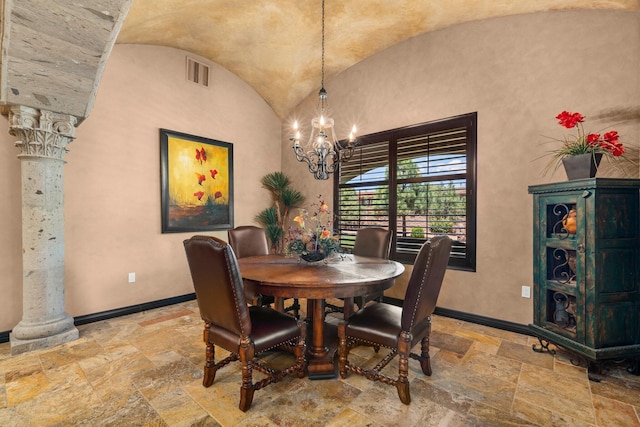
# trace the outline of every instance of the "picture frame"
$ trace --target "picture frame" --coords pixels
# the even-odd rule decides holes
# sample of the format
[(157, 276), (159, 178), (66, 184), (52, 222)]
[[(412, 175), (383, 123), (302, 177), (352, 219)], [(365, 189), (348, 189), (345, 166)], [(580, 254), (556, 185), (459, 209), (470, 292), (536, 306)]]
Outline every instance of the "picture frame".
[(233, 229), (233, 144), (212, 139), (164, 129), (160, 129), (161, 193), (161, 211), (162, 233), (211, 231)]

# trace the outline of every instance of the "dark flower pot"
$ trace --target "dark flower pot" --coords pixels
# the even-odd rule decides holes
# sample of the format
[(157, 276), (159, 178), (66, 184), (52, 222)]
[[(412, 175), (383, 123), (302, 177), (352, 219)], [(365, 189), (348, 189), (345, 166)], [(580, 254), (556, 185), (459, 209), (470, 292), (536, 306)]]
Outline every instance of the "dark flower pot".
[(592, 178), (596, 176), (598, 166), (602, 157), (602, 153), (596, 153), (594, 154), (584, 154), (573, 156), (569, 156), (562, 158), (563, 165), (566, 173), (569, 180)]

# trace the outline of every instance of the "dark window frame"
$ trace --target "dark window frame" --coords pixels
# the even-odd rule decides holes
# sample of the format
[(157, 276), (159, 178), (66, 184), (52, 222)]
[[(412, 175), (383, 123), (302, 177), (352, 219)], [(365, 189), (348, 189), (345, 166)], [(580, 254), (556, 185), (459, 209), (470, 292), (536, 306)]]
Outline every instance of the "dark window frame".
[[(477, 158), (477, 112), (467, 114), (366, 135), (359, 138), (360, 149), (372, 148), (386, 143), (388, 147), (388, 157), (389, 171), (388, 178), (372, 181), (365, 181), (359, 184), (340, 184), (341, 174), (339, 169), (334, 177), (334, 199), (335, 225), (337, 233), (347, 235), (346, 240), (341, 243), (349, 250), (355, 230), (340, 226), (340, 188), (360, 188), (384, 183), (388, 188), (388, 217), (386, 227), (392, 230), (394, 236), (391, 251), (391, 258), (404, 263), (413, 263), (418, 250), (407, 253), (406, 249), (398, 252), (398, 239), (401, 239), (403, 244), (413, 245), (417, 248), (428, 238), (410, 238), (399, 236), (398, 231), (397, 191), (398, 187), (397, 171), (398, 157), (398, 141), (420, 135), (442, 132), (452, 129), (466, 128), (466, 170), (464, 174), (465, 186), (465, 242), (459, 242), (455, 240), (448, 268), (470, 271), (476, 271), (476, 258)], [(448, 178), (460, 178), (461, 172), (451, 176), (441, 175), (400, 180), (407, 183), (416, 182), (446, 182)], [(350, 160), (363, 161), (362, 156), (357, 154)], [(371, 225), (366, 223), (361, 226)]]

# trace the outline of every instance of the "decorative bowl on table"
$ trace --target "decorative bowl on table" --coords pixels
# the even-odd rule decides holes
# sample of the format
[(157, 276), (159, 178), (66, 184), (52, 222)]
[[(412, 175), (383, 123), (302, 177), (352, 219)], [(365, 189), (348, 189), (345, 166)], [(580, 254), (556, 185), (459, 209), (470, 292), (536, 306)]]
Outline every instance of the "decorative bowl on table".
[(327, 255), (323, 252), (318, 251), (314, 251), (312, 252), (308, 252), (300, 254), (299, 257), (303, 260), (310, 263), (321, 261), (325, 259)]

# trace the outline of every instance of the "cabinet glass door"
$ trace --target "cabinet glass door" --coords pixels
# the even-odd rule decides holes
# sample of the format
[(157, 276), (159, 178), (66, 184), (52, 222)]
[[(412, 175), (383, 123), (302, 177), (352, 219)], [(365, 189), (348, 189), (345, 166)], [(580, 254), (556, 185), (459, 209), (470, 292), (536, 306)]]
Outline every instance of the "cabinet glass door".
[(564, 194), (559, 196), (546, 196), (540, 198), (539, 215), (540, 227), (539, 240), (540, 280), (541, 286), (537, 296), (541, 324), (557, 333), (578, 341), (583, 339), (584, 301), (583, 297), (584, 281), (584, 220), (584, 202), (576, 195)]

